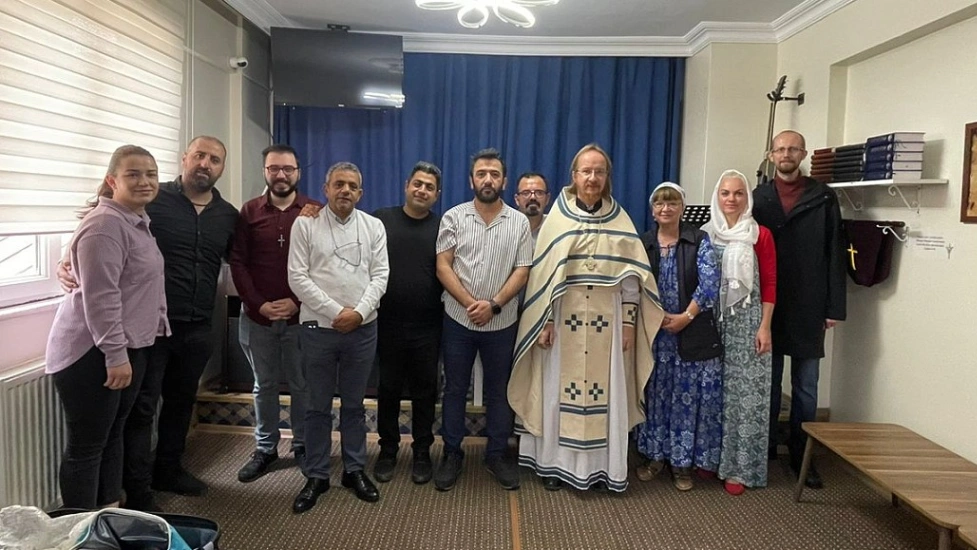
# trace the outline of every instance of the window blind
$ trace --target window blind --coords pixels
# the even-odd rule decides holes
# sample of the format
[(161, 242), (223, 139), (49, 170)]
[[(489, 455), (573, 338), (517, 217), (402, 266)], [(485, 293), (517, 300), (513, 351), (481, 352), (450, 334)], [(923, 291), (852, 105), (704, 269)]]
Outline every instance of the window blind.
[(120, 145), (133, 144), (147, 148), (156, 158), (161, 174), (177, 175), (182, 147), (180, 135), (187, 9), (185, 0), (3, 0), (0, 4), (0, 235), (63, 232), (72, 231), (77, 224), (76, 213), (92, 195), (104, 176), (112, 152)]

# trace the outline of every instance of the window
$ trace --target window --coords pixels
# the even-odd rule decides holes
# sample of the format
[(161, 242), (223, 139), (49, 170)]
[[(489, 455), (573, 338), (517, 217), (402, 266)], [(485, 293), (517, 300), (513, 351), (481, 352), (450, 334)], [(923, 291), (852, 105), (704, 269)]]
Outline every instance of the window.
[(116, 147), (130, 143), (145, 147), (155, 155), (161, 174), (177, 174), (180, 150), (187, 2), (180, 0), (102, 0), (98, 2), (78, 2), (62, 0), (3, 0), (0, 4), (0, 146), (0, 307), (59, 294), (54, 267), (69, 234), (78, 223), (76, 212), (92, 196)]
[(46, 298), (60, 294), (60, 287), (56, 279), (55, 265), (70, 242), (71, 234), (32, 235), (14, 235), (0, 236), (0, 307), (8, 306)]

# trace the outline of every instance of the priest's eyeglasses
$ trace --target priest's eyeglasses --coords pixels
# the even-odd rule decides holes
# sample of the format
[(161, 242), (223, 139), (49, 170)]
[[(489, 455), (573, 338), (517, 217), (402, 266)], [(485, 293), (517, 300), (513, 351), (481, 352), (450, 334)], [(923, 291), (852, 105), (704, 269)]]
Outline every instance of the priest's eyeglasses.
[(603, 178), (608, 175), (608, 171), (604, 169), (585, 169), (581, 170), (576, 170), (576, 172), (586, 179), (592, 176), (596, 178)]
[(524, 198), (537, 197), (543, 197), (548, 194), (548, 190), (524, 190), (516, 193), (518, 195)]

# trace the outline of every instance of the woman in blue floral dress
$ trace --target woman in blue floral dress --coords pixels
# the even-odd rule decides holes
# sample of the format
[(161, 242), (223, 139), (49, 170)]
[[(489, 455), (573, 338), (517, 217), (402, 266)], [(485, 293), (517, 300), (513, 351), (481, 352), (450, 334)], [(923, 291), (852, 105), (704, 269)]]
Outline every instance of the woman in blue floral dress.
[(738, 171), (728, 170), (720, 177), (711, 201), (711, 219), (702, 229), (708, 233), (717, 252), (722, 272), (719, 306), (720, 330), (724, 346), (723, 374), (724, 396), (722, 451), (719, 474), (728, 493), (735, 496), (743, 493), (746, 487), (764, 487), (767, 479), (770, 386), (772, 373), (771, 358), (771, 322), (776, 296), (776, 250), (772, 235), (768, 229), (759, 225), (752, 217), (752, 196), (745, 176)]
[(654, 341), (655, 367), (646, 389), (646, 421), (637, 428), (638, 451), (648, 460), (637, 469), (638, 480), (649, 481), (669, 464), (676, 489), (691, 490), (693, 467), (712, 474), (719, 468), (722, 437), (722, 349), (712, 309), (718, 297), (720, 282), (715, 253), (707, 234), (691, 225), (680, 221), (686, 203), (684, 191), (674, 183), (666, 182), (656, 188), (649, 201), (656, 225), (642, 236), (658, 285), (665, 317), (662, 327)]

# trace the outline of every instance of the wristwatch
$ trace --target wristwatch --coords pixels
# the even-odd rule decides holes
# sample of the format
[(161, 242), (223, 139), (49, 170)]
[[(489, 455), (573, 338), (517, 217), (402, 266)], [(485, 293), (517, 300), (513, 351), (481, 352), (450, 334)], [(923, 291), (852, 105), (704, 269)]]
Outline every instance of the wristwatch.
[(493, 315), (497, 315), (501, 313), (502, 309), (502, 307), (496, 302), (494, 300), (489, 300), (489, 303), (491, 307), (491, 311)]

